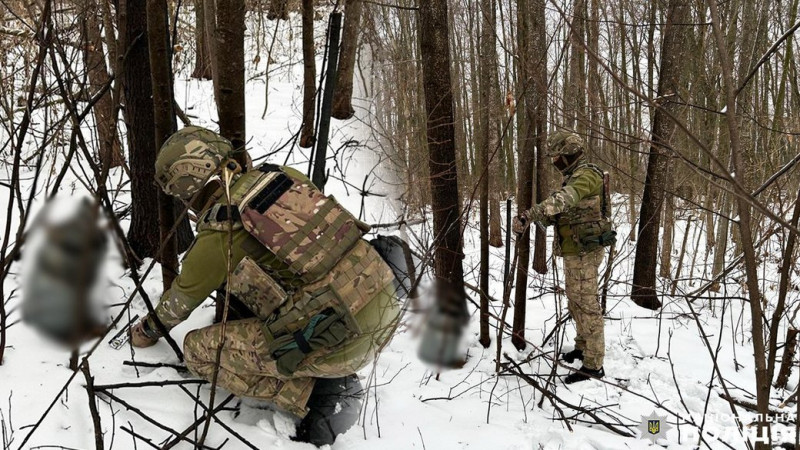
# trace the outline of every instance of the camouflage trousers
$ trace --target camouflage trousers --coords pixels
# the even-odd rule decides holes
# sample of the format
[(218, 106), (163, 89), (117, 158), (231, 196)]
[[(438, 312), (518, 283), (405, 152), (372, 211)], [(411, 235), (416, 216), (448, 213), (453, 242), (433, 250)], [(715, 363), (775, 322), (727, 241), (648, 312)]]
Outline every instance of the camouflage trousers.
[[(355, 316), (366, 332), (336, 347), (318, 350), (308, 355), (295, 372), (289, 377), (281, 374), (269, 352), (270, 334), (264, 332), (264, 320), (256, 318), (232, 321), (226, 324), (225, 339), (221, 350), (217, 385), (238, 396), (253, 397), (270, 401), (280, 408), (302, 418), (307, 412), (306, 405), (313, 389), (316, 378), (337, 378), (353, 374), (369, 363), (386, 343), (393, 332), (398, 315), (393, 286), (387, 286)], [(184, 341), (184, 350), (187, 367), (196, 375), (207, 380), (213, 380), (217, 353), (222, 337), (222, 324), (216, 324), (189, 332)]]
[(584, 358), (583, 363), (587, 368), (598, 369), (602, 366), (605, 352), (604, 331), (604, 326), (602, 310), (597, 294), (598, 288), (598, 268), (604, 257), (606, 251), (602, 248), (582, 256), (578, 255), (564, 256), (566, 293), (568, 298), (568, 308), (577, 328), (577, 334), (575, 340), (575, 347), (583, 351)]

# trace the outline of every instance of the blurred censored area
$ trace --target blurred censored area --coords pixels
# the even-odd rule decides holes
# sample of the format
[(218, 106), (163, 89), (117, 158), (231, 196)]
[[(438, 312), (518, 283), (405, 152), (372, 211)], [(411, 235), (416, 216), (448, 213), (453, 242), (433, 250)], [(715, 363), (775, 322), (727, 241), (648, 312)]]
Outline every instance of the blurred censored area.
[(99, 303), (102, 293), (97, 281), (107, 253), (107, 237), (100, 225), (97, 210), (89, 198), (49, 200), (37, 217), (28, 235), (28, 241), (23, 254), (23, 299), (21, 309), (23, 321), (33, 327), (47, 338), (59, 344), (73, 346), (92, 338), (102, 336), (106, 328), (105, 321), (101, 318)]

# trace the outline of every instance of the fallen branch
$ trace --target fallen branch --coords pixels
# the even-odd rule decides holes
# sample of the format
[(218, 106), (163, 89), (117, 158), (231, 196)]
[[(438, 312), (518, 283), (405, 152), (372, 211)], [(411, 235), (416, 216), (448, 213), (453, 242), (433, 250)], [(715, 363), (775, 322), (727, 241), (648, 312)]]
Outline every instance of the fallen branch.
[[(614, 425), (602, 419), (592, 410), (571, 404), (549, 391), (541, 387), (537, 381), (532, 377), (524, 373), (518, 364), (505, 353), (504, 357), (513, 368), (508, 371), (518, 376), (532, 386), (548, 399), (564, 421), (570, 431), (573, 431), (562, 410), (556, 403), (563, 405), (579, 413), (585, 414), (594, 419), (596, 423), (608, 429), (616, 434), (626, 437), (635, 437), (636, 435), (628, 430), (621, 430)], [(628, 425), (618, 424), (627, 429)]]

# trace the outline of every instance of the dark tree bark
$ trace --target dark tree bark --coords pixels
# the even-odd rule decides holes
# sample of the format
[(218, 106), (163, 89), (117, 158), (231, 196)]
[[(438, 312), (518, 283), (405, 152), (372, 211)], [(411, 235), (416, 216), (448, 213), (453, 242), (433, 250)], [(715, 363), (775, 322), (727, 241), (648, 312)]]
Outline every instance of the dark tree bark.
[(215, 93), (221, 135), (231, 141), (235, 154), (234, 158), (245, 168), (249, 160), (245, 148), (246, 140), (245, 117), (245, 94), (244, 53), (245, 7), (244, 0), (217, 0), (215, 40), (216, 72), (214, 77)]
[(195, 0), (195, 65), (191, 77), (198, 79), (212, 79), (211, 55), (206, 30), (206, 25), (204, 0)]
[(158, 209), (152, 206), (158, 204), (158, 186), (154, 183), (156, 150), (154, 143), (154, 109), (152, 97), (152, 86), (150, 82), (150, 67), (147, 36), (146, 0), (122, 0), (120, 4), (120, 33), (125, 35), (121, 42), (129, 44), (128, 55), (123, 70), (123, 88), (125, 100), (124, 116), (127, 130), (131, 176), (132, 210), (131, 223), (128, 236), (131, 246), (138, 258), (153, 257), (160, 244), (158, 218)]
[(423, 83), (427, 116), (427, 141), (429, 153), (429, 166), (435, 241), (434, 272), (438, 281), (447, 285), (451, 290), (451, 295), (440, 299), (442, 308), (466, 316), (466, 299), (463, 280), (460, 198), (458, 190), (458, 179), (456, 160), (452, 86), (451, 81), (447, 0), (420, 1), (419, 10), (419, 29)]
[(342, 120), (352, 118), (355, 112), (352, 106), (354, 71), (357, 54), (361, 26), (362, 0), (347, 0), (340, 55), (338, 65), (336, 88), (334, 94), (332, 117)]
[(304, 67), (303, 102), (303, 116), (300, 140), (300, 146), (304, 148), (309, 148), (313, 147), (315, 140), (314, 132), (315, 110), (316, 86), (316, 68), (313, 25), (314, 13), (314, 0), (302, 0), (302, 43)]
[[(174, 107), (174, 101), (167, 5), (165, 0), (147, 0), (147, 14), (148, 40), (154, 115), (154, 136), (155, 148), (160, 149), (169, 136), (175, 132), (177, 128)], [(169, 289), (177, 273), (178, 266), (176, 242), (173, 236), (165, 241), (175, 221), (174, 199), (163, 192), (159, 192), (158, 199), (158, 208), (160, 240), (165, 243), (161, 258), (162, 268), (162, 277), (164, 289)]]
[[(122, 74), (123, 88), (125, 101), (124, 116), (127, 129), (131, 175), (132, 207), (131, 225), (127, 235), (131, 246), (138, 258), (155, 257), (160, 241), (158, 209), (152, 206), (158, 204), (159, 189), (154, 182), (154, 171), (155, 161), (159, 148), (155, 143), (153, 88), (150, 81), (151, 75), (148, 43), (146, 0), (121, 0), (119, 4), (119, 18), (120, 42), (130, 43), (127, 57)], [(192, 240), (192, 232), (188, 220), (184, 218), (177, 230), (177, 252), (186, 251)]]
[(682, 107), (679, 92), (686, 92), (685, 67), (682, 62), (685, 57), (685, 51), (689, 46), (692, 30), (689, 3), (685, 0), (669, 0), (660, 65), (658, 88), (659, 107), (655, 109), (646, 177), (639, 222), (639, 237), (637, 244), (631, 297), (638, 305), (651, 309), (657, 309), (661, 305), (655, 290), (659, 235), (662, 207), (664, 203), (666, 180), (669, 158), (668, 153), (675, 144), (674, 135), (676, 128), (674, 120), (670, 116), (679, 118)]

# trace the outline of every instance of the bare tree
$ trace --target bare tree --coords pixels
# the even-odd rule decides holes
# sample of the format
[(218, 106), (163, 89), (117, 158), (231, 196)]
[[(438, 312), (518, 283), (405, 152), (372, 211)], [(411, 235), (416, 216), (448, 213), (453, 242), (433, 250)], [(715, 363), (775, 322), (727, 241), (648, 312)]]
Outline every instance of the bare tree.
[(466, 314), (466, 303), (463, 274), (460, 200), (456, 165), (455, 134), (453, 120), (453, 99), (450, 69), (448, 10), (447, 0), (432, 0), (419, 3), (419, 31), (424, 92), (427, 115), (427, 141), (429, 153), (429, 163), (434, 231), (436, 247), (434, 268), (437, 279), (446, 283), (455, 295), (446, 298), (451, 300), (450, 304), (440, 306), (457, 314)]
[(681, 116), (682, 103), (680, 95), (686, 91), (684, 66), (682, 63), (692, 30), (690, 23), (690, 8), (687, 0), (670, 0), (668, 4), (667, 20), (664, 32), (663, 46), (661, 55), (658, 92), (659, 106), (654, 113), (651, 142), (645, 185), (639, 220), (639, 238), (637, 242), (631, 298), (639, 305), (651, 309), (656, 309), (662, 305), (655, 292), (656, 271), (658, 253), (659, 231), (667, 177), (668, 153), (674, 151), (676, 127), (675, 122), (676, 118)]

